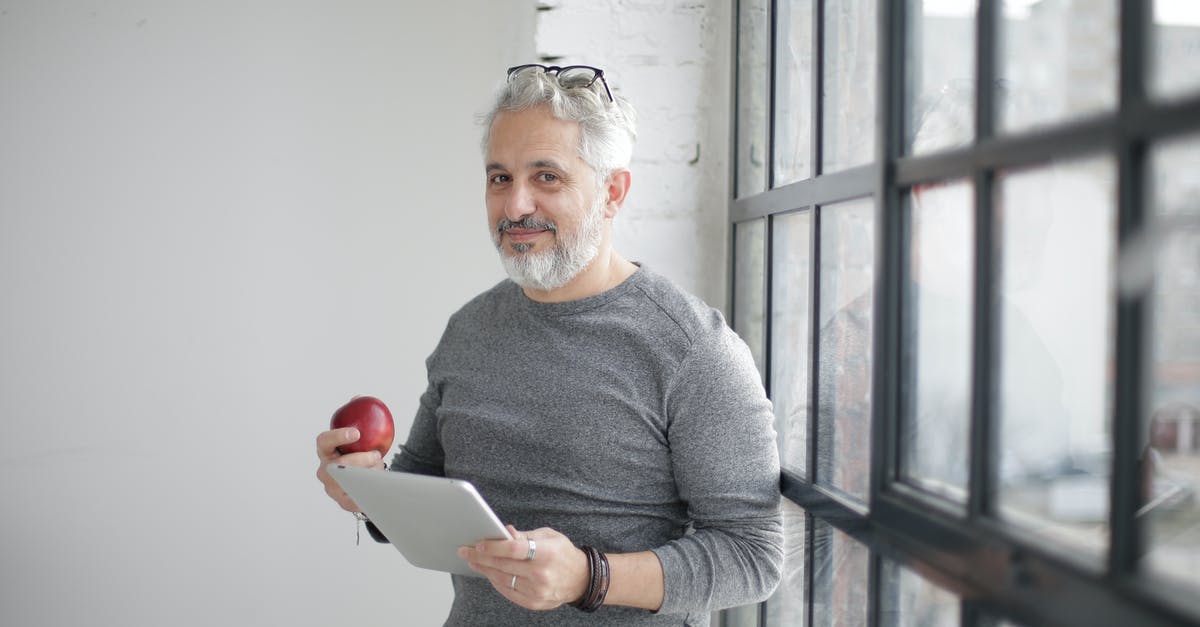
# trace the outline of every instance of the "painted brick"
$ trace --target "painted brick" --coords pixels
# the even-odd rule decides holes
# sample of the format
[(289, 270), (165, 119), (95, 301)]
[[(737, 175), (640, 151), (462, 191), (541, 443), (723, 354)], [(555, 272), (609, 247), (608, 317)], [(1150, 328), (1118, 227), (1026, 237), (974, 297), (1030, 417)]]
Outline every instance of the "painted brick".
[(644, 261), (716, 307), (725, 308), (728, 193), (728, 132), (730, 8), (718, 0), (538, 0), (547, 9), (538, 12), (535, 47), (539, 56), (559, 59), (558, 63), (586, 63), (607, 69), (614, 92), (632, 101), (639, 113), (639, 137), (632, 166), (634, 183), (625, 207), (614, 223), (614, 246), (629, 258)]

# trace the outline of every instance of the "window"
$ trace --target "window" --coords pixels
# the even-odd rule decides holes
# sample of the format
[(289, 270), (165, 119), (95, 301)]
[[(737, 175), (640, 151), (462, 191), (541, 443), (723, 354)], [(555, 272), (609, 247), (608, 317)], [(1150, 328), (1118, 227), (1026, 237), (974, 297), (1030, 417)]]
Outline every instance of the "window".
[(725, 625), (815, 626), (1196, 625), (1200, 619), (1200, 5), (1188, 0), (743, 0), (736, 2), (736, 93), (731, 198), (733, 326), (751, 347), (774, 405), (783, 473), (786, 560), (782, 586), (767, 603), (725, 612)]

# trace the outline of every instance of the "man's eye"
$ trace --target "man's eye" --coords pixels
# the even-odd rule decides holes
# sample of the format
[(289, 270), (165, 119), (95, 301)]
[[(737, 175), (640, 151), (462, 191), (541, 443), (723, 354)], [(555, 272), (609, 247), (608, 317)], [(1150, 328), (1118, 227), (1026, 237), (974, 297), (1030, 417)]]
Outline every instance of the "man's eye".
[(489, 181), (493, 184), (504, 184), (509, 182), (510, 178), (508, 175), (501, 174), (497, 174), (489, 177)]
[(559, 177), (556, 174), (548, 172), (543, 172), (538, 175), (539, 180), (543, 182), (552, 182), (557, 181)]

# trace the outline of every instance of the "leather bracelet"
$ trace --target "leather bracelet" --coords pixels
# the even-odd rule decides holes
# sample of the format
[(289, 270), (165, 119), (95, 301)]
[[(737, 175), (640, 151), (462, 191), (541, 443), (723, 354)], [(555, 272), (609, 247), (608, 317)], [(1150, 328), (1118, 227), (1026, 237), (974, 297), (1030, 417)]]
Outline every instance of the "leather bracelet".
[(580, 549), (584, 552), (587, 559), (589, 578), (588, 585), (583, 595), (576, 601), (570, 604), (576, 608), (585, 611), (594, 611), (594, 609), (587, 609), (589, 600), (593, 595), (595, 586), (597, 582), (595, 560), (593, 554), (594, 548), (587, 546), (581, 546)]
[(597, 550), (596, 552), (601, 566), (600, 573), (599, 589), (596, 595), (594, 604), (596, 609), (604, 604), (609, 589), (610, 581), (610, 566), (607, 557), (604, 553)]
[(583, 596), (571, 605), (585, 612), (593, 612), (603, 604), (606, 598), (610, 582), (610, 567), (606, 555), (593, 547), (587, 546), (581, 546), (588, 560), (589, 572), (589, 581), (587, 589)]

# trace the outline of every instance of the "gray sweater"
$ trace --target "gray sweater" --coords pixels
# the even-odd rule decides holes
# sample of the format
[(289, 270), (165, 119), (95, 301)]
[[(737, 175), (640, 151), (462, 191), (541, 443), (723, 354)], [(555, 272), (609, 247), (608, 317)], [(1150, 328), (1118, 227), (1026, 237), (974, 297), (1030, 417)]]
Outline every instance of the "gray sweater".
[(567, 606), (546, 612), (531, 612), (506, 601), (482, 578), (453, 576), (455, 598), (446, 625), (707, 625), (711, 610), (761, 601), (773, 591), (780, 578), (782, 555), (778, 459), (771, 410), (748, 349), (725, 323), (720, 313), (643, 267), (622, 284), (597, 296), (564, 303), (541, 303), (528, 299), (514, 282), (505, 281), (477, 297), (452, 316), (438, 346), (427, 361), (429, 382), (406, 443), (391, 464), (394, 470), (449, 476), (471, 481), (504, 522), (524, 530), (550, 526), (573, 540), (612, 553), (652, 550), (662, 563), (666, 597), (659, 613), (608, 605), (589, 615)]

